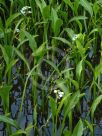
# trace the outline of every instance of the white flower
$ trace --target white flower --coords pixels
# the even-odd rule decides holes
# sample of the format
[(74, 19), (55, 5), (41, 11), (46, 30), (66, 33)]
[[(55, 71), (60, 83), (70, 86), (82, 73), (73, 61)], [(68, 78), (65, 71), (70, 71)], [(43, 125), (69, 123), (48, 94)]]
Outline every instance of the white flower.
[(78, 37), (80, 35), (76, 34), (75, 34), (72, 39), (72, 41), (75, 41)]
[(62, 98), (64, 94), (64, 92), (60, 92), (62, 91), (58, 92), (59, 99), (60, 98)]
[(59, 90), (54, 90), (55, 95), (58, 91)]
[(23, 11), (30, 10), (31, 10), (31, 7), (30, 6), (26, 6), (22, 8)]
[(18, 33), (20, 32), (20, 29), (16, 28), (18, 29), (14, 30)]
[(24, 15), (29, 14), (33, 13), (31, 11), (31, 7), (30, 6), (26, 6), (24, 7), (19, 11)]
[(28, 11), (29, 14), (33, 13), (31, 12), (33, 11)]
[(57, 98), (59, 98), (59, 99), (63, 97), (64, 93), (65, 92), (61, 92), (60, 90), (54, 90), (54, 93), (57, 94)]

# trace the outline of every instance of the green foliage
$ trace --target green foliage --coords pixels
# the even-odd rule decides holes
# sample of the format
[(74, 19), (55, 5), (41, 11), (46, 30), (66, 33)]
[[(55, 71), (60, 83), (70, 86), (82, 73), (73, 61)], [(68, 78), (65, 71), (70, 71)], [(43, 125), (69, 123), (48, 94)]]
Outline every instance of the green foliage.
[(102, 99), (102, 95), (101, 95), (97, 97), (94, 101), (91, 107), (91, 117), (94, 118), (94, 113), (98, 105), (101, 101)]
[(79, 120), (79, 121), (73, 131), (73, 132), (72, 136), (82, 136), (83, 134), (83, 124), (81, 120)]
[(3, 105), (5, 113), (7, 113), (9, 110), (9, 94), (12, 87), (13, 86), (6, 85), (5, 86), (1, 86), (0, 89), (0, 95), (2, 99), (3, 103)]
[(94, 71), (94, 77), (96, 81), (97, 79), (100, 75), (101, 73), (102, 75), (102, 62), (97, 66), (96, 67)]
[(51, 111), (53, 118), (56, 116), (57, 105), (55, 100), (51, 97), (50, 98), (51, 110)]
[(78, 79), (80, 78), (83, 67), (82, 64), (83, 66), (83, 60), (82, 60), (77, 64), (76, 71), (76, 75)]
[(4, 122), (13, 126), (17, 128), (19, 128), (17, 122), (10, 118), (4, 115), (0, 115), (0, 122)]
[(29, 65), (23, 54), (17, 49), (14, 47), (14, 50), (19, 57), (23, 60), (26, 65), (28, 69), (29, 70), (30, 70)]
[(81, 0), (80, 3), (85, 9), (86, 10), (87, 10), (92, 18), (93, 15), (93, 10), (91, 4), (91, 3), (86, 0)]
[[(94, 111), (100, 110), (99, 107), (102, 106), (102, 0), (95, 1), (93, 0), (77, 0), (73, 1), (69, 0), (32, 0), (10, 0), (7, 4), (7, 0), (0, 0), (0, 98), (1, 100), (0, 107), (6, 115), (0, 115), (0, 122), (4, 122), (6, 126), (5, 130), (6, 134), (13, 136), (20, 135), (24, 135), (29, 136), (33, 129), (33, 135), (48, 135), (49, 128), (53, 128), (50, 135), (55, 136), (57, 135), (62, 136), (83, 136), (87, 131), (87, 135), (95, 136), (95, 130), (97, 119), (97, 113)], [(24, 128), (19, 127), (16, 122), (18, 114), (16, 112), (15, 120), (7, 116), (7, 114), (11, 115), (12, 111), (11, 104), (21, 98), (19, 109), (19, 113), (29, 109), (28, 105), (24, 103), (29, 100), (31, 104), (32, 118), (32, 123), (27, 122)], [(19, 87), (21, 90), (18, 96), (13, 96)], [(16, 129), (13, 133), (11, 125)], [(101, 113), (99, 113), (99, 121), (101, 118)], [(84, 110), (88, 110), (86, 114)], [(91, 115), (91, 120), (88, 119)], [(88, 107), (85, 109), (82, 107)], [(81, 117), (85, 114), (85, 117)], [(15, 83), (17, 79), (17, 84)]]
[(58, 19), (57, 11), (56, 10), (52, 8), (51, 14), (52, 24), (52, 28), (55, 36), (59, 36), (58, 35), (60, 31), (61, 25), (62, 27), (63, 22), (59, 17)]

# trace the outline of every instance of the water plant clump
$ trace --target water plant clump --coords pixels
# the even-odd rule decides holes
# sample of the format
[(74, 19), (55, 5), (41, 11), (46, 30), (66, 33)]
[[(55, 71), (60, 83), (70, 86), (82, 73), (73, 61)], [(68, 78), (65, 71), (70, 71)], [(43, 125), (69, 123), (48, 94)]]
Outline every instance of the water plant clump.
[(102, 4), (101, 0), (77, 0), (73, 1), (69, 0), (32, 0), (12, 1), (0, 0), (0, 136), (16, 136), (18, 135), (33, 136), (93, 136), (102, 135), (102, 114), (101, 110), (102, 102)]

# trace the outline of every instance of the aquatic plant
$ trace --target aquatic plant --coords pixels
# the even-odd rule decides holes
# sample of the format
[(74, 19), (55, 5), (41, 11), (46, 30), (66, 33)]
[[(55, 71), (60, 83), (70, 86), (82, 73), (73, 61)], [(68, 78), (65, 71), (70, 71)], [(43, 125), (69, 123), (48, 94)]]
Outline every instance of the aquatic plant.
[(97, 129), (101, 120), (101, 112), (100, 108), (102, 105), (102, 4), (101, 0), (77, 0), (73, 1), (69, 0), (28, 0), (14, 0), (8, 1), (0, 0), (0, 128), (3, 126), (3, 134), (0, 130), (0, 135), (12, 136), (21, 135), (31, 136), (36, 135), (41, 136), (63, 136), (61, 135), (68, 136), (96, 135)]

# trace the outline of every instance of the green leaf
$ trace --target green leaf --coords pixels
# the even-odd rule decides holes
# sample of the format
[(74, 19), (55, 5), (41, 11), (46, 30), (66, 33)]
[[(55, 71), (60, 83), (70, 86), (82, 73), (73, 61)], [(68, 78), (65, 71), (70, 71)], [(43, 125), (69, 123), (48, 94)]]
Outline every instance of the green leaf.
[(78, 40), (74, 41), (76, 42), (76, 44), (78, 51), (82, 58), (83, 57), (85, 56), (85, 48), (83, 48), (82, 43)]
[(75, 127), (72, 135), (73, 136), (82, 136), (83, 134), (83, 124), (81, 120), (81, 118)]
[(76, 69), (76, 75), (78, 79), (80, 78), (83, 67), (82, 64), (83, 66), (83, 60), (82, 60), (77, 64)]
[(92, 18), (93, 15), (93, 10), (91, 4), (91, 3), (86, 0), (80, 0), (80, 4), (86, 9), (84, 10), (87, 10)]
[(66, 85), (65, 86), (66, 80), (62, 79), (57, 79), (56, 82), (57, 86), (65, 93), (69, 92), (68, 91), (68, 89)]
[[(79, 99), (84, 95), (82, 94), (80, 95), (79, 91), (76, 92), (74, 94), (70, 95), (69, 99), (67, 99), (64, 103), (64, 112), (63, 113), (64, 117), (62, 123), (61, 132), (59, 133), (62, 133), (65, 123), (66, 116), (67, 118), (75, 107), (76, 105), (79, 101)], [(71, 134), (71, 136), (72, 136), (72, 135)]]
[(65, 118), (68, 114), (69, 116), (69, 113), (73, 110), (71, 109), (75, 109), (74, 108), (79, 101), (80, 98), (83, 97), (84, 94), (80, 94), (79, 91), (76, 92), (70, 96), (70, 97), (66, 102), (65, 100), (64, 113)]
[(102, 95), (101, 95), (97, 97), (94, 101), (91, 107), (91, 117), (93, 118), (94, 117), (94, 113), (98, 105), (102, 100)]
[(94, 28), (89, 34), (89, 36), (94, 33), (96, 32), (100, 33), (98, 32), (102, 33), (102, 28)]
[(62, 107), (65, 102), (66, 101), (67, 101), (71, 94), (72, 93), (67, 93), (62, 99), (60, 103), (59, 104), (57, 111), (56, 110), (57, 114), (56, 112), (57, 115), (57, 117)]
[(58, 16), (56, 10), (53, 8), (52, 7), (51, 13), (52, 25), (53, 30), (54, 30), (54, 26), (58, 18)]
[(17, 128), (18, 128), (18, 124), (17, 124), (15, 120), (14, 122), (14, 120), (3, 115), (0, 115), (0, 122), (4, 122), (13, 126)]
[(72, 47), (71, 43), (69, 41), (64, 38), (60, 37), (53, 37), (53, 38), (62, 42), (66, 44), (71, 47)]
[(60, 33), (60, 29), (63, 24), (63, 21), (62, 20), (58, 18), (55, 23), (54, 30), (54, 32), (56, 36)]
[(17, 49), (19, 49), (21, 45), (25, 45), (23, 44), (25, 43), (29, 40), (27, 39), (23, 39), (25, 40), (20, 40), (22, 41), (18, 44)]
[(14, 133), (9, 136), (20, 136), (20, 134), (25, 134), (26, 136), (26, 131), (25, 131), (21, 129), (18, 130)]
[(73, 3), (69, 0), (63, 0), (66, 4), (70, 6), (73, 11), (74, 11)]
[(63, 11), (60, 9), (59, 11), (58, 9), (58, 14), (59, 12), (60, 16), (63, 20), (63, 22), (67, 23), (67, 18), (66, 20), (67, 16), (67, 12)]
[(92, 65), (89, 61), (85, 60), (85, 62), (89, 67), (92, 71), (93, 73), (94, 71), (94, 69)]
[(30, 125), (29, 123), (26, 129), (25, 128), (26, 134), (28, 136), (30, 136), (30, 132), (31, 130), (34, 126), (34, 124), (33, 126), (31, 122)]
[(77, 16), (78, 13), (78, 9), (80, 2), (80, 0), (75, 0), (74, 3), (74, 11)]
[(13, 61), (14, 49), (13, 51), (13, 46), (11, 45), (7, 45), (6, 44), (5, 49), (8, 55), (9, 59), (9, 64), (12, 59)]
[(5, 77), (6, 75), (7, 74), (9, 70), (11, 70), (14, 65), (15, 65), (18, 60), (16, 59), (17, 60), (12, 60), (7, 66), (5, 72)]
[(52, 97), (49, 97), (50, 100), (51, 110), (53, 117), (53, 119), (56, 115), (57, 105), (55, 101)]
[(37, 44), (34, 38), (29, 32), (25, 31), (23, 31), (23, 32), (28, 39), (29, 41), (29, 45), (33, 52), (37, 49)]
[(98, 2), (95, 2), (93, 5), (93, 11), (96, 17), (97, 15), (98, 11), (99, 13), (100, 7), (99, 5)]
[(75, 87), (77, 91), (78, 89), (79, 91), (79, 83), (77, 81), (70, 78), (70, 80)]
[(37, 65), (33, 65), (35, 66), (27, 73), (27, 77), (25, 83), (23, 91), (21, 104), (20, 109), (21, 112), (22, 110), (23, 104), (26, 91), (27, 84), (30, 77), (34, 71), (38, 66), (38, 63)]
[(91, 123), (89, 123), (86, 119), (85, 121), (86, 125), (87, 125), (93, 135), (94, 130), (93, 132), (93, 127)]
[(97, 67), (96, 65), (94, 72), (94, 77), (96, 81), (97, 79), (100, 75), (102, 72), (102, 61)]
[(8, 30), (7, 28), (5, 32), (5, 30), (0, 30), (0, 38), (4, 38), (6, 33), (8, 36), (10, 32), (11, 33), (12, 29), (11, 31), (11, 28), (8, 28)]
[(35, 126), (37, 123), (37, 105), (35, 105), (33, 114), (34, 122)]
[(2, 99), (3, 103), (3, 107), (4, 107), (6, 113), (9, 109), (9, 93), (12, 87), (12, 86), (5, 85), (5, 86), (0, 87), (0, 95)]
[(91, 46), (93, 41), (94, 43), (95, 39), (95, 38), (92, 39), (87, 41), (87, 43), (85, 45), (85, 51), (87, 51)]
[(62, 133), (64, 133), (64, 136), (71, 136), (71, 132), (67, 130), (66, 130)]
[(11, 24), (13, 20), (17, 18), (20, 14), (21, 13), (16, 13), (12, 15), (7, 19), (6, 24), (6, 28), (8, 28)]
[(52, 15), (51, 13), (52, 23), (52, 28), (55, 36), (57, 36), (59, 34), (61, 26), (62, 26), (63, 22), (60, 18), (59, 19), (56, 11), (56, 10), (52, 8), (52, 13), (51, 11)]
[(29, 64), (25, 58), (23, 54), (21, 54), (21, 52), (17, 49), (14, 47), (13, 46), (14, 50), (19, 57), (23, 60), (26, 65), (28, 69), (29, 71), (30, 69)]
[(7, 66), (9, 63), (9, 57), (7, 53), (5, 48), (0, 44), (0, 47), (2, 51), (4, 59), (6, 63)]
[(7, 45), (3, 47), (4, 46), (0, 45), (1, 50), (3, 55), (3, 57), (5, 61), (7, 66), (9, 65), (10, 61), (14, 60), (13, 59), (13, 50), (12, 46)]
[(73, 31), (71, 28), (65, 28), (66, 29), (64, 29), (66, 33), (67, 31), (67, 33), (71, 40), (72, 40), (75, 35), (74, 29)]
[(50, 6), (46, 6), (45, 8), (44, 6), (42, 13), (43, 11), (43, 16), (45, 20), (48, 19), (50, 19)]
[(102, 92), (102, 86), (98, 83), (96, 82), (98, 81), (93, 81), (93, 84), (95, 84), (100, 92), (101, 94)]
[(47, 50), (45, 47), (46, 42), (42, 43), (44, 44), (41, 44), (39, 48), (34, 51), (32, 55), (35, 57), (43, 57), (44, 54)]
[(58, 68), (54, 63), (49, 60), (44, 59), (44, 61), (50, 65), (51, 67), (52, 65), (52, 69), (53, 67), (55, 71), (57, 71), (60, 76), (60, 73)]
[(88, 18), (84, 16), (76, 16), (72, 18), (69, 20), (69, 24), (70, 23), (74, 21), (80, 20), (84, 20)]
[[(36, 3), (38, 7), (39, 7), (44, 20), (47, 18), (49, 18), (50, 12), (50, 7), (46, 5), (46, 4), (44, 0), (35, 0)], [(49, 10), (48, 11), (48, 12), (45, 11)]]

